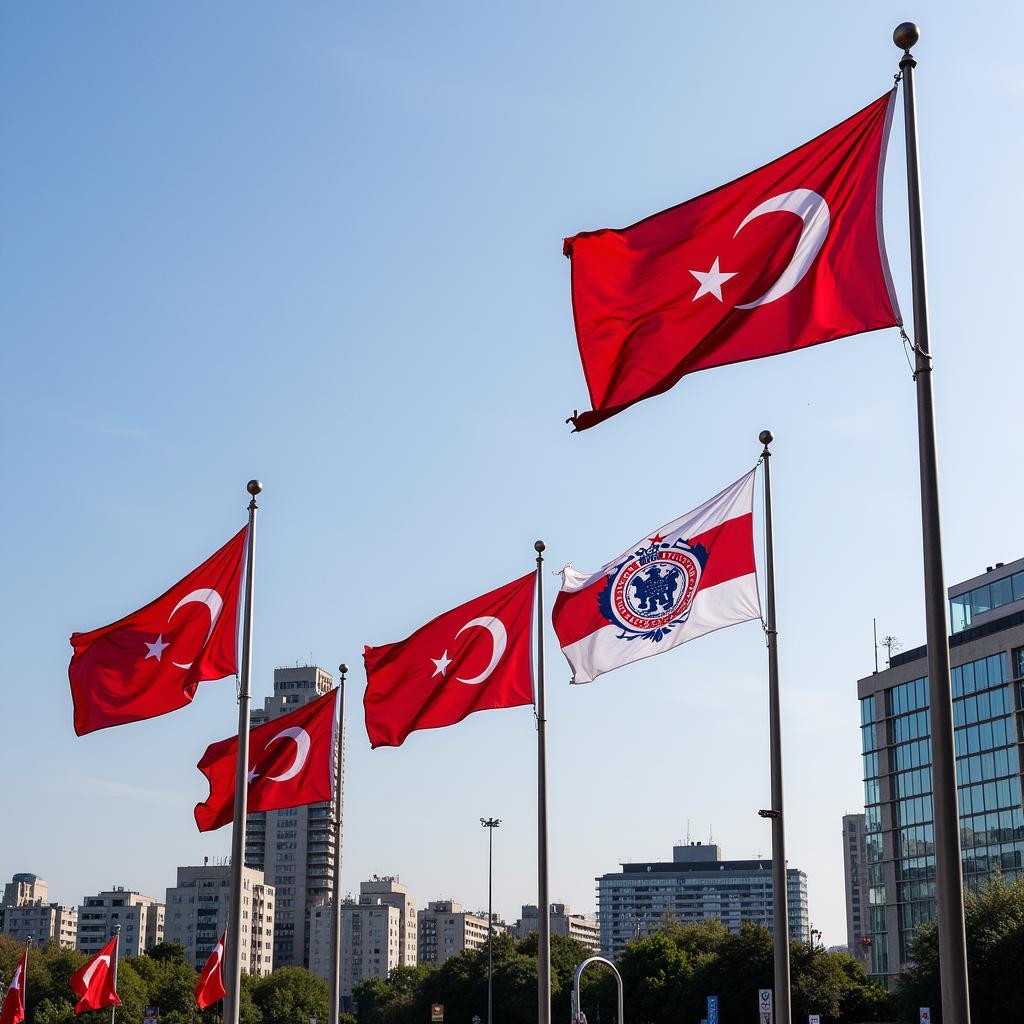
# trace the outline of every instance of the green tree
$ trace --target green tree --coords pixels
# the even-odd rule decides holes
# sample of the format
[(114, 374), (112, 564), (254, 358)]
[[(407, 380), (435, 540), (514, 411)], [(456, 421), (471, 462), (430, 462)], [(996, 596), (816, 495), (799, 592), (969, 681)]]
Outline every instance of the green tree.
[[(978, 1021), (1024, 1021), (1024, 986), (1021, 982), (1021, 965), (1024, 961), (1024, 879), (1019, 878), (1010, 883), (997, 876), (977, 894), (968, 893), (965, 897), (965, 915), (972, 1019)], [(941, 1024), (941, 1005), (939, 985), (938, 942), (936, 926), (930, 923), (919, 928), (910, 949), (913, 965), (900, 977), (897, 988), (897, 998), (903, 1020), (916, 1021), (918, 1007), (931, 1006), (935, 1020)]]
[(252, 989), (253, 1002), (265, 1021), (275, 1024), (308, 1024), (309, 1018), (315, 1016), (323, 1022), (327, 1019), (329, 998), (328, 987), (325, 981), (302, 967), (284, 967), (276, 970), (269, 976), (255, 980)]

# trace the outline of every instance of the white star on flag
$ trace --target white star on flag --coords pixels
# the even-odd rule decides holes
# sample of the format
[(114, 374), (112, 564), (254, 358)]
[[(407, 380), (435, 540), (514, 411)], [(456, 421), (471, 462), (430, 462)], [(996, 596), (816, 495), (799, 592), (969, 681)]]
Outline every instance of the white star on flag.
[(712, 294), (719, 302), (723, 301), (721, 288), (724, 283), (736, 275), (736, 272), (721, 272), (719, 265), (719, 260), (717, 256), (709, 271), (705, 272), (690, 270), (691, 275), (699, 282), (699, 286), (691, 301), (695, 301), (706, 294)]
[(451, 663), (451, 659), (449, 659), (447, 649), (439, 659), (430, 659), (435, 665), (435, 670), (431, 678), (440, 675), (446, 678), (446, 673), (447, 669)]
[(155, 642), (151, 643), (145, 642), (148, 652), (145, 661), (152, 657), (161, 662), (162, 652), (170, 645), (162, 641), (162, 634), (159, 634)]

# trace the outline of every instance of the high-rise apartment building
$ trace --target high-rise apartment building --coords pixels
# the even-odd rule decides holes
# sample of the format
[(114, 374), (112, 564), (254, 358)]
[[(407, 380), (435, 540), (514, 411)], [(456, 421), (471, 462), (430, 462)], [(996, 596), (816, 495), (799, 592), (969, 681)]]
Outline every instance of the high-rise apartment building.
[(844, 814), (842, 821), (842, 832), (846, 902), (847, 932), (847, 950), (866, 967), (870, 966), (870, 942), (868, 924), (868, 898), (865, 823), (865, 814)]
[[(597, 923), (582, 915), (572, 913), (567, 905), (553, 902), (550, 906), (550, 934), (568, 937), (580, 942), (596, 953), (600, 950), (600, 930)], [(531, 933), (539, 931), (539, 912), (537, 905), (522, 905), (521, 916), (511, 930), (517, 939), (522, 939)]]
[(387, 978), (391, 969), (401, 964), (400, 947), (404, 931), (401, 912), (398, 907), (384, 902), (378, 897), (361, 895), (358, 904), (347, 899), (342, 908), (342, 965), (340, 991), (341, 1007), (344, 1012), (356, 1009), (353, 994), (362, 982), (371, 977)]
[[(1024, 870), (1024, 813), (1019, 742), (1024, 735), (1024, 563), (1023, 558), (1009, 565), (998, 564), (981, 575), (950, 587), (952, 687), (963, 871), (966, 888), (977, 888), (997, 872), (1011, 878)], [(919, 925), (934, 919), (936, 906), (928, 671), (926, 646), (893, 655), (888, 668), (857, 681), (861, 712), (869, 907), (870, 973), (889, 981), (909, 964), (909, 946)]]
[(417, 962), (417, 914), (415, 900), (409, 893), (408, 887), (400, 883), (397, 876), (375, 876), (360, 884), (360, 904), (378, 902), (395, 907), (400, 913), (400, 928), (398, 953), (400, 966), (415, 966)]
[(162, 901), (121, 887), (85, 897), (78, 909), (78, 925), (77, 948), (88, 955), (96, 954), (113, 935), (116, 927), (120, 925), (119, 955), (124, 957), (140, 955), (164, 940), (165, 907)]
[[(277, 901), (274, 941), (274, 966), (310, 966), (310, 915), (313, 909), (327, 903), (332, 896), (334, 859), (341, 842), (341, 824), (335, 825), (333, 804), (328, 801), (301, 807), (252, 814), (248, 817), (245, 864), (263, 872), (267, 883), (275, 888)], [(334, 686), (331, 674), (315, 666), (276, 669), (274, 673), (274, 695), (265, 699), (263, 708), (254, 710), (251, 719), (253, 727), (269, 722), (327, 693)]]
[(25, 942), (30, 938), (40, 946), (55, 940), (62, 948), (75, 949), (77, 933), (77, 910), (54, 903), (24, 903), (18, 906), (4, 908), (3, 933), (21, 942)]
[[(177, 870), (177, 885), (166, 890), (165, 940), (170, 943), (180, 943), (186, 948), (186, 961), (201, 970), (227, 925), (230, 902), (230, 866), (226, 865), (181, 866)], [(243, 972), (261, 976), (270, 974), (273, 967), (273, 951), (275, 896), (273, 888), (265, 884), (262, 872), (246, 867), (243, 872), (241, 955)]]
[(30, 873), (15, 873), (12, 878), (12, 882), (6, 883), (2, 903), (3, 908), (45, 904), (48, 902), (48, 883), (38, 876)]
[[(771, 859), (722, 861), (717, 845), (698, 843), (673, 847), (672, 862), (622, 863), (622, 871), (597, 877), (601, 949), (606, 955), (617, 956), (628, 942), (656, 931), (669, 918), (684, 924), (715, 918), (735, 933), (745, 921), (754, 921), (774, 929)], [(787, 868), (788, 914), (791, 940), (810, 942), (806, 874), (797, 868)]]
[(417, 916), (418, 936), (417, 962), (441, 964), (451, 957), (467, 949), (486, 949), (488, 940), (488, 923), (486, 913), (476, 914), (465, 911), (459, 903), (449, 900), (429, 901), (427, 908), (419, 911)]

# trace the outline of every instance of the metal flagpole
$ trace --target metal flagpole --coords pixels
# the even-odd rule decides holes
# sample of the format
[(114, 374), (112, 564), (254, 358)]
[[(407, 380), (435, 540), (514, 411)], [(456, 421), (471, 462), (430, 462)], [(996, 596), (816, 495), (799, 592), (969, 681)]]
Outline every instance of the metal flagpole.
[(771, 809), (760, 812), (762, 816), (770, 818), (772, 827), (772, 890), (773, 896), (774, 1000), (777, 1024), (791, 1024), (790, 960), (789, 937), (787, 871), (785, 847), (785, 822), (783, 812), (783, 791), (779, 684), (772, 507), (769, 446), (773, 440), (773, 433), (764, 429), (758, 436), (763, 446), (765, 522), (766, 602), (766, 634), (768, 654), (769, 686)]
[(488, 987), (487, 1010), (487, 1024), (493, 1024), (493, 836), (495, 828), (500, 827), (501, 821), (496, 818), (486, 818), (480, 817), (480, 824), (488, 830), (489, 837), (488, 842)]
[(543, 595), (542, 574), (544, 542), (538, 539), (534, 545), (536, 553), (537, 629), (536, 700), (538, 743), (538, 1024), (551, 1024), (550, 907), (548, 880), (547, 779), (546, 732), (546, 710), (544, 684), (543, 615)]
[[(113, 973), (114, 991), (116, 992), (118, 976), (119, 954), (119, 937), (121, 929), (120, 924), (115, 926), (115, 952), (113, 968)], [(111, 1006), (111, 1024), (115, 1024), (116, 1004)]]
[(224, 977), (226, 993), (224, 999), (224, 1024), (239, 1024), (242, 957), (243, 879), (246, 835), (250, 714), (255, 532), (257, 504), (256, 497), (262, 490), (262, 482), (251, 479), (246, 486), (251, 498), (248, 507), (249, 516), (243, 630), (239, 684), (238, 750), (233, 824), (228, 933), (225, 954), (227, 961)]
[(904, 51), (899, 65), (903, 81), (914, 328), (915, 374), (917, 396), (928, 667), (930, 709), (938, 929), (942, 1018), (944, 1024), (969, 1024), (970, 1017), (961, 856), (948, 639), (947, 600), (942, 557), (931, 349), (930, 345), (914, 77), (916, 61), (910, 51), (920, 38), (919, 28), (910, 22), (899, 25), (893, 33), (894, 43)]
[(335, 858), (333, 876), (333, 885), (330, 992), (331, 1003), (327, 1024), (338, 1024), (340, 1011), (342, 892), (342, 839), (343, 793), (344, 718), (345, 684), (348, 668), (344, 663), (339, 666), (339, 693), (334, 815), (335, 819)]

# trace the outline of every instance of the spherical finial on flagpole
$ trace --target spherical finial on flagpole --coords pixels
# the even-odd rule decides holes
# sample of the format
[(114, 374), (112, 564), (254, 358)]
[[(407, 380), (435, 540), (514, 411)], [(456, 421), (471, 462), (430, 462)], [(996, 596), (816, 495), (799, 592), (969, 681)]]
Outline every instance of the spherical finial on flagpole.
[(545, 549), (545, 543), (541, 540), (537, 540), (534, 545), (535, 551), (542, 553)]
[(896, 46), (909, 53), (912, 47), (917, 44), (920, 38), (920, 31), (918, 26), (912, 22), (903, 22), (893, 31), (893, 40)]
[(342, 678), (346, 676), (348, 672), (348, 665), (343, 663), (339, 665), (339, 673)]
[(762, 430), (759, 435), (759, 441), (766, 447), (774, 441), (774, 436), (770, 430)]
[(246, 484), (246, 489), (249, 494), (254, 497), (262, 491), (263, 487), (262, 482), (253, 478)]

